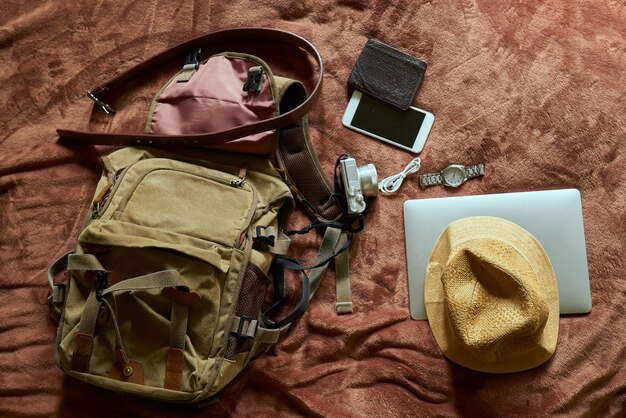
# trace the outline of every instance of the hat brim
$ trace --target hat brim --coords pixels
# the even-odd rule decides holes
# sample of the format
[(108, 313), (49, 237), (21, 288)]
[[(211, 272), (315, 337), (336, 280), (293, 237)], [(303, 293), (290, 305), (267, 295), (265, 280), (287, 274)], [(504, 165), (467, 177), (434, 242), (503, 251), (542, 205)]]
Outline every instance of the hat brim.
[[(461, 219), (450, 224), (437, 240), (430, 257), (425, 278), (424, 298), (427, 317), (436, 341), (444, 355), (451, 360), (465, 367), (479, 371), (495, 373), (508, 373), (526, 370), (537, 366), (548, 360), (555, 351), (558, 336), (559, 320), (559, 307), (557, 283), (551, 263), (543, 247), (529, 232), (509, 221), (494, 217), (479, 216)], [(499, 362), (487, 362), (466, 350), (453, 330), (446, 313), (445, 295), (441, 278), (448, 260), (462, 243), (476, 239), (495, 239), (503, 241), (519, 251), (533, 268), (544, 292), (549, 312), (545, 325), (539, 336), (539, 344), (529, 349), (512, 354), (504, 360)]]

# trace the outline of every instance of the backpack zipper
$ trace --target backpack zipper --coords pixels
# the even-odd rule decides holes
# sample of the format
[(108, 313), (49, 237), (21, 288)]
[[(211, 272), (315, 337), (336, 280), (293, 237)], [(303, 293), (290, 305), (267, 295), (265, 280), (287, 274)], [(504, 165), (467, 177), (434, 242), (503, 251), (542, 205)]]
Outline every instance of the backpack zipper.
[(123, 178), (126, 173), (132, 166), (132, 165), (121, 170), (116, 172), (114, 176), (113, 183), (108, 183), (98, 197), (102, 196), (99, 200), (96, 198), (92, 207), (91, 219), (88, 221), (99, 219), (101, 215), (105, 212), (108, 207), (110, 203), (110, 197), (114, 195), (122, 181)]

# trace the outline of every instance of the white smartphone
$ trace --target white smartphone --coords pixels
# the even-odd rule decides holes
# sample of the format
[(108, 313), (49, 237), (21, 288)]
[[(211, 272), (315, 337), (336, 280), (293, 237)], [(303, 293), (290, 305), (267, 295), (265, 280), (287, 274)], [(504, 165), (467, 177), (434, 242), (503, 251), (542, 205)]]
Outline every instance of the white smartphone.
[(343, 117), (342, 122), (346, 127), (409, 151), (416, 153), (421, 152), (434, 121), (434, 115), (430, 113), (412, 106), (406, 111), (398, 111), (366, 95), (359, 91), (355, 90), (349, 102)]

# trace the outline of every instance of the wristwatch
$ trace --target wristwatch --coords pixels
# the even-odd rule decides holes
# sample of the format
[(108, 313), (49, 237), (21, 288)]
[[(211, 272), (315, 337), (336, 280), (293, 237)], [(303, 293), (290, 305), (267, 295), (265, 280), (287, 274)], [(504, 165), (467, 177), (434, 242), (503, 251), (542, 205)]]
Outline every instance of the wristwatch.
[(484, 165), (482, 164), (467, 166), (452, 164), (437, 173), (427, 173), (419, 176), (420, 186), (423, 187), (433, 186), (442, 184), (449, 187), (458, 187), (469, 179), (484, 175)]

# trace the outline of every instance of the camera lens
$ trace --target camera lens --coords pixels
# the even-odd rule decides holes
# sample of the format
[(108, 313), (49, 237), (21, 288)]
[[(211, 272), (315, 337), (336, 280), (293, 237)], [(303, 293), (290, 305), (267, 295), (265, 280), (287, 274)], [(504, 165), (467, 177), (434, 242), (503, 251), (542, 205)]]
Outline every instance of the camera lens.
[(378, 195), (378, 182), (376, 168), (372, 163), (365, 165), (358, 168), (359, 176), (361, 184), (363, 196), (372, 197)]

